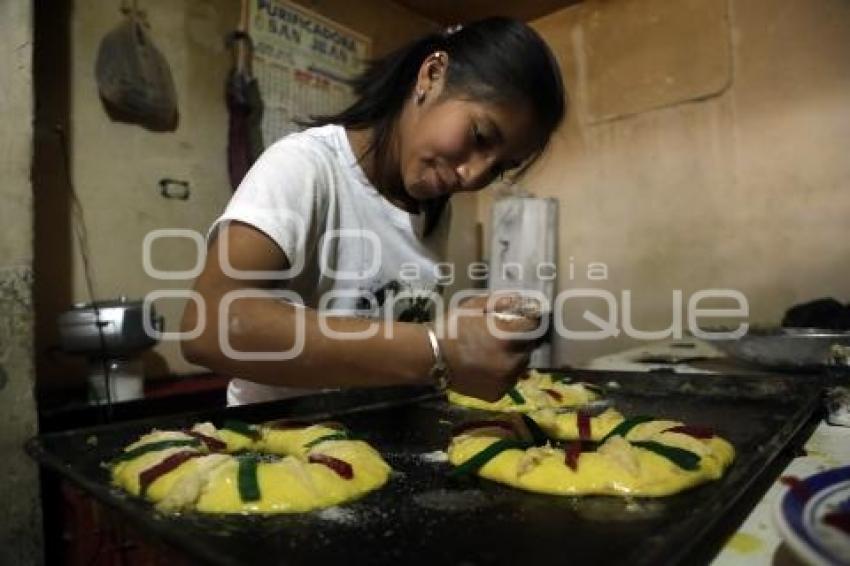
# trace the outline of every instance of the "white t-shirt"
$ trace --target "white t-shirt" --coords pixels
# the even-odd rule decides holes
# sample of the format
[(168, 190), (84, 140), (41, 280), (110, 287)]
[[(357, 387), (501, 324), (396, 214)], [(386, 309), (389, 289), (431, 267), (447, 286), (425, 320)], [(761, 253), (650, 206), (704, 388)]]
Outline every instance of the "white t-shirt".
[[(221, 216), (212, 226), (211, 235), (229, 221), (238, 221), (255, 227), (272, 239), (285, 254), (291, 265), (290, 273), (281, 277), (279, 287), (294, 296), (281, 299), (337, 314), (378, 317), (385, 317), (385, 307), (392, 309), (391, 317), (397, 320), (427, 321), (434, 304), (428, 298), (440, 290), (438, 264), (445, 256), (450, 211), (447, 206), (435, 229), (424, 237), (424, 215), (408, 213), (389, 202), (371, 184), (358, 164), (343, 127), (327, 125), (287, 136), (270, 146), (250, 169)], [(243, 404), (283, 398), (315, 391), (262, 385), (234, 377), (228, 388), (228, 405)]]

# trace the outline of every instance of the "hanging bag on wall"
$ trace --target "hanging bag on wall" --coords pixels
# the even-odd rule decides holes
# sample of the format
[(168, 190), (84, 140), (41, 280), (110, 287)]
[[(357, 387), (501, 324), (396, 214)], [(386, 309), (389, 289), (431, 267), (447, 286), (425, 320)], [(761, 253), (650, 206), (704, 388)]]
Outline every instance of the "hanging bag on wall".
[(126, 20), (105, 36), (99, 47), (95, 69), (96, 79), (101, 99), (108, 114), (112, 120), (139, 124), (148, 129), (158, 131), (173, 131), (177, 126), (179, 119), (176, 92), (168, 63), (153, 43), (143, 16), (138, 10), (134, 0), (132, 8), (123, 8)]
[(249, 24), (249, 0), (242, 0), (239, 26), (229, 37), (227, 42), (233, 56), (233, 65), (227, 80), (225, 97), (229, 115), (228, 136), (228, 168), (231, 185), (234, 191), (263, 150), (262, 128), (263, 104), (257, 80), (252, 74), (253, 42), (247, 31)]

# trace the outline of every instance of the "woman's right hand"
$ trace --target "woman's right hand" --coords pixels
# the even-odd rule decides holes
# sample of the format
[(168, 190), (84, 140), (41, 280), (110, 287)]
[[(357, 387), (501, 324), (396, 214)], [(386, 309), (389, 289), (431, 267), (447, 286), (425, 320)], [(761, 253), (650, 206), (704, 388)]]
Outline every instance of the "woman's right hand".
[[(538, 329), (541, 322), (539, 318), (519, 316), (504, 316), (498, 313), (483, 312), (477, 315), (468, 315), (457, 318), (457, 331), (454, 336), (447, 335), (440, 340), (444, 356), (450, 371), (450, 388), (456, 392), (488, 401), (497, 401), (512, 388), (528, 364), (530, 354), (539, 342), (535, 339), (521, 336), (522, 333), (531, 333)], [(494, 332), (490, 327), (495, 327), (499, 332)], [(509, 332), (510, 336), (498, 335)]]

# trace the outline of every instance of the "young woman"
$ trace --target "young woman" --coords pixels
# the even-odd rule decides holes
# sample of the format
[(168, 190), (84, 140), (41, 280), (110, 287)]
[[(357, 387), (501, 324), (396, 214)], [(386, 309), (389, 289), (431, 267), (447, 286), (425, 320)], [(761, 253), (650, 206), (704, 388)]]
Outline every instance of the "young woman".
[[(467, 302), (464, 309), (478, 309), (480, 316), (459, 316), (455, 333), (439, 334), (425, 322), (433, 312), (433, 293), (441, 290), (438, 266), (446, 247), (450, 197), (460, 191), (478, 191), (503, 175), (521, 173), (541, 154), (565, 113), (565, 95), (557, 63), (543, 40), (527, 25), (510, 19), (492, 18), (422, 38), (372, 64), (356, 83), (357, 102), (339, 114), (315, 120), (307, 130), (287, 136), (269, 147), (248, 173), (223, 214), (212, 227), (206, 264), (194, 287), (203, 300), (187, 303), (182, 328), (197, 335), (181, 344), (188, 360), (233, 377), (227, 394), (230, 405), (287, 397), (303, 389), (449, 382), (454, 390), (492, 401), (504, 395), (524, 368), (534, 341), (509, 338), (491, 328), (516, 332), (533, 332), (539, 322), (532, 317), (501, 318), (484, 312), (511, 307), (512, 297)], [(390, 309), (392, 317), (373, 318)]]

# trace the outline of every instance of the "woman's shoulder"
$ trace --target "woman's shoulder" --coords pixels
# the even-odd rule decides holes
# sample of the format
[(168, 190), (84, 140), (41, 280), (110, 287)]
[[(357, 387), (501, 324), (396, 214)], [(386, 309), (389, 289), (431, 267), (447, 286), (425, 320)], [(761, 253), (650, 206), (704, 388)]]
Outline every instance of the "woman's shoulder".
[(347, 157), (342, 150), (341, 142), (345, 136), (345, 131), (341, 126), (330, 124), (323, 126), (310, 128), (284, 136), (268, 147), (267, 152), (274, 156), (282, 157), (289, 155), (296, 155), (302, 158), (306, 157), (324, 161), (330, 160), (335, 162), (346, 163)]

